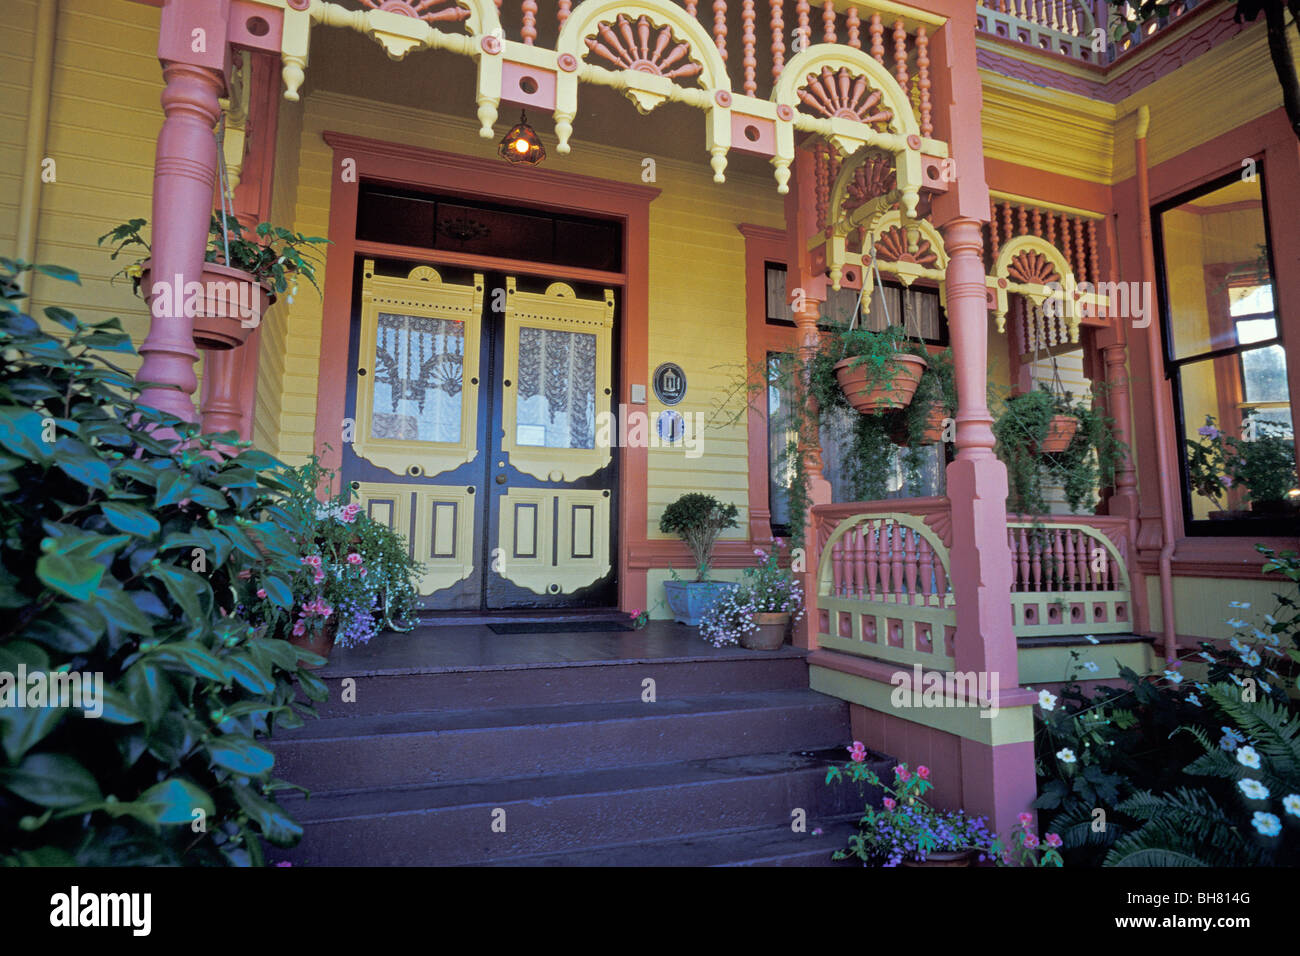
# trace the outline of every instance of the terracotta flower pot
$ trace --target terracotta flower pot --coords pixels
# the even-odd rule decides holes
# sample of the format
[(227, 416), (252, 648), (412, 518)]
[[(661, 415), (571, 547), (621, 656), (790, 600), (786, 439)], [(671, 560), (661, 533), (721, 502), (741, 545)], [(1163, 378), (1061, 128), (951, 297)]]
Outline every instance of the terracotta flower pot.
[[(276, 299), (268, 286), (258, 283), (246, 272), (216, 263), (204, 263), (201, 279), (205, 291), (204, 301), (193, 316), (193, 340), (197, 348), (209, 350), (226, 350), (242, 345)], [(143, 265), (140, 288), (152, 314), (154, 307), (153, 279), (149, 263)], [(169, 294), (178, 299), (180, 308), (184, 309), (190, 297), (184, 290), (172, 290)]]
[(748, 633), (741, 636), (738, 642), (747, 649), (771, 651), (783, 647), (792, 616), (790, 612), (780, 612), (778, 613), (756, 613), (754, 617), (758, 629), (756, 633)]
[(333, 614), (319, 631), (311, 632), (301, 636), (290, 635), (288, 639), (291, 644), (310, 651), (324, 658), (328, 658), (334, 645), (337, 631), (337, 621)]
[(1054, 415), (1050, 420), (1046, 436), (1038, 449), (1039, 453), (1057, 453), (1062, 452), (1068, 448), (1078, 428), (1078, 420), (1072, 416), (1066, 415)]
[(963, 851), (931, 852), (924, 861), (916, 859), (904, 859), (901, 863), (901, 867), (912, 868), (943, 867), (970, 867), (972, 864), (973, 852), (968, 850)]
[(850, 405), (859, 412), (869, 414), (906, 407), (910, 403), (928, 363), (922, 356), (899, 352), (892, 359), (893, 373), (886, 381), (874, 383), (869, 379), (870, 369), (865, 365), (852, 367), (857, 358), (843, 359), (834, 366), (835, 375)]

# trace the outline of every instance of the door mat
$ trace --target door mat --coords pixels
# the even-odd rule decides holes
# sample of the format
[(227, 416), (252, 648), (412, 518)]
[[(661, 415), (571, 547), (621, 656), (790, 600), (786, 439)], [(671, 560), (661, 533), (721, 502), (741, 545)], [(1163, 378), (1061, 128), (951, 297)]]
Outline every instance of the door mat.
[(528, 621), (493, 623), (486, 625), (492, 632), (499, 635), (542, 633), (588, 632), (619, 632), (635, 630), (629, 624), (617, 621), (597, 621), (583, 620), (581, 621)]

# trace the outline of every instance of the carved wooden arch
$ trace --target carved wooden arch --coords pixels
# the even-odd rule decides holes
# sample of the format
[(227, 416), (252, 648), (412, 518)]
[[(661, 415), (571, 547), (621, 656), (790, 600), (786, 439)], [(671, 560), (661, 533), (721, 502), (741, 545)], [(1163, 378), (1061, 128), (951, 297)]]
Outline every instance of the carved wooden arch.
[[(922, 177), (920, 150), (906, 143), (900, 151), (895, 152), (884, 146), (869, 145), (859, 148), (842, 163), (830, 190), (828, 208), (829, 232), (825, 245), (825, 263), (834, 288), (838, 290), (844, 266), (856, 258), (847, 250), (847, 238), (855, 229), (862, 228), (869, 234), (875, 233), (879, 224), (892, 212), (896, 215), (890, 222), (894, 225), (916, 223)], [(882, 155), (893, 156), (895, 188), (865, 201), (845, 215), (840, 213), (850, 200), (850, 190), (858, 170)], [(919, 144), (919, 138), (913, 138), (913, 143)], [(863, 245), (869, 256), (869, 246)], [(941, 241), (935, 248), (942, 249)]]
[(1044, 238), (1032, 235), (1021, 235), (1013, 238), (1001, 246), (991, 274), (985, 280), (991, 294), (990, 303), (1000, 334), (1005, 332), (1010, 293), (1021, 294), (1046, 312), (1064, 319), (1072, 342), (1079, 341), (1080, 304), (1087, 303), (1095, 308), (1105, 304), (1106, 299), (1091, 292), (1080, 291), (1076, 278), (1063, 253)]
[[(598, 35), (598, 26), (603, 21), (613, 22), (619, 14), (625, 14), (634, 25), (642, 14), (657, 28), (652, 33), (652, 41), (660, 28), (671, 27), (675, 38), (689, 43), (688, 56), (703, 68), (697, 79), (699, 86), (709, 91), (730, 90), (730, 80), (715, 42), (699, 22), (681, 7), (666, 0), (586, 0), (576, 6), (562, 27), (556, 43), (556, 51), (561, 57), (568, 54), (579, 61), (587, 54), (586, 38)], [(585, 64), (587, 68), (606, 69)]]
[[(773, 90), (772, 101), (798, 111), (801, 101), (797, 92), (807, 84), (809, 76), (819, 77), (824, 67), (836, 74), (841, 67), (846, 67), (850, 73), (865, 77), (872, 88), (880, 92), (883, 104), (892, 114), (888, 124), (890, 131), (897, 140), (904, 141), (910, 136), (919, 136), (919, 126), (909, 98), (886, 67), (868, 54), (860, 50), (835, 44), (822, 43), (813, 45), (795, 55), (785, 66)], [(890, 152), (897, 152), (898, 148), (890, 148)]]

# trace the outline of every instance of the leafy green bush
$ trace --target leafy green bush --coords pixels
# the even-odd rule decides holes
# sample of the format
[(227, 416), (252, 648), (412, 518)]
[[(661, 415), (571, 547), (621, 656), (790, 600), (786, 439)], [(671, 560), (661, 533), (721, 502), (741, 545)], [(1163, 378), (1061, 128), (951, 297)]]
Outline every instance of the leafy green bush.
[[(302, 830), (276, 803), (272, 753), (257, 741), (277, 728), (299, 726), (310, 709), (298, 694), (322, 701), (326, 688), (302, 667), (321, 659), (258, 632), (236, 614), (236, 581), (243, 570), (284, 586), (300, 565), (302, 525), (284, 507), (283, 466), (269, 455), (245, 448), (232, 458), (213, 449), (236, 442), (234, 434), (198, 437), (196, 427), (136, 402), (132, 377), (100, 354), (134, 352), (117, 319), (86, 325), (64, 309), (47, 308), (44, 315), (67, 330), (66, 340), (54, 337), (21, 309), (16, 277), (31, 266), (0, 259), (0, 604), (0, 673), (0, 766), (0, 859), (7, 863), (259, 865), (263, 841), (292, 846)], [(23, 673), (82, 678), (82, 706), (21, 706)], [(76, 282), (67, 270), (40, 270)]]

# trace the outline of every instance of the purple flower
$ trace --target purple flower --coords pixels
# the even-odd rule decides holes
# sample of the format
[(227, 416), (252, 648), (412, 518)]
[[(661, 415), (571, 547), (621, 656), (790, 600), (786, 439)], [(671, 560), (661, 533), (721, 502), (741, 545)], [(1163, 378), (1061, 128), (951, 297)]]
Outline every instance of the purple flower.
[(1197, 429), (1199, 435), (1212, 439), (1218, 438), (1220, 433), (1218, 429), (1214, 426), (1208, 424)]

